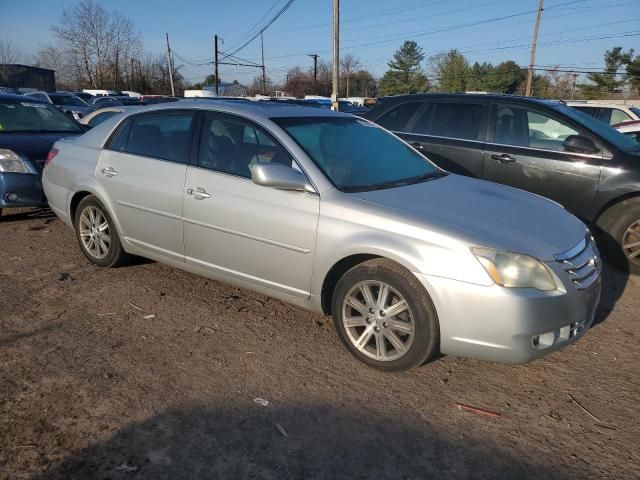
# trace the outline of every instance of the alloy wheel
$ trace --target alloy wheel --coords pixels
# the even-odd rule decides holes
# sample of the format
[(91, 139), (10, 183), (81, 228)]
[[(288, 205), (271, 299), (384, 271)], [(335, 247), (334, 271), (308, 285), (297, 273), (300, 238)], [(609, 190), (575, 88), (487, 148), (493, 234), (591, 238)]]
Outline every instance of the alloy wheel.
[(640, 220), (636, 220), (625, 232), (622, 241), (624, 251), (629, 261), (640, 265)]
[(392, 361), (402, 357), (409, 351), (415, 336), (415, 322), (409, 304), (398, 291), (383, 281), (360, 281), (348, 291), (343, 300), (342, 307), (342, 322), (348, 337), (355, 348), (366, 356), (378, 361)]
[(82, 210), (79, 221), (79, 235), (84, 249), (94, 258), (99, 260), (104, 258), (108, 255), (111, 243), (109, 224), (106, 218), (98, 208), (89, 204)]

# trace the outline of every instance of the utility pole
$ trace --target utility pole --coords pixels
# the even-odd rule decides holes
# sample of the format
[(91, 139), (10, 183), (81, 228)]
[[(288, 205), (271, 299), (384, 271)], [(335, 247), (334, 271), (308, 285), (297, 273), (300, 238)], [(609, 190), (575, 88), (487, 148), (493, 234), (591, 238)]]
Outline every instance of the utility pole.
[(317, 62), (319, 55), (316, 53), (307, 55), (313, 58), (314, 70), (314, 85), (313, 83), (314, 89), (314, 93), (318, 94), (317, 93)]
[(349, 98), (349, 77), (350, 73), (349, 66), (347, 63), (346, 68), (346, 97)]
[(218, 67), (218, 38), (217, 33), (214, 38), (214, 49), (215, 53), (214, 54), (215, 84), (215, 91), (217, 97), (219, 94), (219, 88)]
[(526, 96), (531, 97), (532, 95), (533, 71), (535, 62), (535, 55), (538, 36), (540, 22), (543, 9), (543, 0), (538, 0), (538, 6), (536, 20), (532, 40), (530, 58), (526, 88)]
[(261, 56), (262, 78), (262, 94), (265, 95), (266, 91), (266, 73), (265, 69), (264, 52), (263, 32), (261, 30), (260, 34), (261, 42)]
[(333, 0), (333, 64), (332, 99), (332, 106), (333, 110), (338, 111), (339, 109), (338, 97), (339, 75), (339, 0)]
[(134, 58), (133, 57), (129, 60), (131, 60), (131, 64), (130, 79), (129, 88), (130, 90), (134, 90), (135, 68), (134, 62)]
[(167, 51), (167, 56), (169, 72), (169, 76), (171, 88), (172, 96), (175, 96), (175, 92), (173, 78), (173, 66), (171, 56), (171, 51), (170, 49), (168, 33), (166, 33)]
[(578, 76), (579, 75), (575, 73), (571, 73), (572, 80), (572, 84), (571, 99), (573, 100), (574, 98), (576, 86), (576, 80)]

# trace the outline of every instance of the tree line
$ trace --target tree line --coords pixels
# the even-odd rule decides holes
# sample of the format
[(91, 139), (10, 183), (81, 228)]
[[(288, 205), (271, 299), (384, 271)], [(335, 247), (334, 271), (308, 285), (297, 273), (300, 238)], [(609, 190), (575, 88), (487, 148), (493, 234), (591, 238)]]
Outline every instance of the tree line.
[[(58, 24), (52, 27), (54, 41), (37, 52), (33, 59), (34, 65), (55, 70), (58, 87), (69, 91), (85, 88), (131, 90), (147, 94), (170, 94), (169, 67), (166, 55), (145, 52), (140, 34), (130, 20), (117, 11), (109, 12), (94, 0), (81, 0), (76, 5), (63, 11)], [(360, 60), (349, 53), (340, 59), (339, 97), (355, 96), (368, 97), (429, 92), (460, 92), (479, 91), (523, 95), (528, 70), (511, 59), (495, 64), (487, 62), (469, 62), (462, 52), (455, 49), (426, 58), (424, 51), (414, 40), (404, 42), (387, 63), (387, 69), (379, 80)], [(533, 80), (533, 96), (550, 98), (609, 98), (622, 95), (640, 96), (640, 56), (631, 49), (625, 51), (619, 46), (604, 53), (604, 68), (592, 69), (586, 76), (587, 82), (578, 82), (580, 75), (557, 66), (536, 71)], [(242, 90), (251, 95), (262, 93), (273, 94), (278, 90), (300, 98), (306, 94), (330, 96), (332, 92), (332, 64), (318, 58), (317, 65), (297, 66), (288, 69), (282, 82), (274, 82), (267, 78), (264, 86), (261, 74)], [(174, 62), (173, 75), (176, 92), (191, 88), (215, 88), (216, 77), (210, 74), (200, 82), (190, 85), (181, 74), (182, 67)], [(14, 63), (17, 58), (8, 42), (0, 42), (0, 63)]]

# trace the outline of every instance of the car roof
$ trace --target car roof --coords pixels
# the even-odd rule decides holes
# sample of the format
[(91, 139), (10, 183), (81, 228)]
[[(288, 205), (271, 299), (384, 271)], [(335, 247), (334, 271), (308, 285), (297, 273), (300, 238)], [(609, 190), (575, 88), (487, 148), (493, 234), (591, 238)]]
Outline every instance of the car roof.
[(316, 117), (341, 116), (349, 118), (353, 118), (353, 116), (346, 113), (332, 111), (311, 106), (292, 104), (279, 101), (257, 100), (240, 100), (226, 101), (220, 98), (208, 99), (200, 98), (196, 100), (186, 99), (168, 103), (164, 103), (148, 106), (136, 112), (145, 111), (155, 111), (171, 109), (194, 109), (223, 111), (228, 113), (247, 114), (258, 117), (267, 118), (300, 117)]
[(607, 108), (614, 108), (623, 109), (628, 108), (633, 106), (631, 105), (623, 105), (619, 104), (596, 101), (568, 101), (567, 104), (573, 107), (583, 107), (598, 108), (602, 107)]
[(455, 99), (467, 99), (490, 100), (514, 101), (530, 103), (549, 106), (555, 106), (565, 104), (563, 100), (553, 100), (540, 98), (506, 94), (463, 93), (425, 93), (421, 94), (414, 94), (391, 96), (384, 97), (384, 101), (380, 104), (387, 105), (402, 100), (408, 100), (413, 99), (421, 101), (432, 99), (450, 98)]
[[(0, 100), (9, 100), (24, 101), (28, 101), (34, 103), (42, 103), (47, 104), (49, 103), (29, 96), (16, 94), (12, 94), (0, 93)], [(36, 92), (31, 92), (34, 93)]]

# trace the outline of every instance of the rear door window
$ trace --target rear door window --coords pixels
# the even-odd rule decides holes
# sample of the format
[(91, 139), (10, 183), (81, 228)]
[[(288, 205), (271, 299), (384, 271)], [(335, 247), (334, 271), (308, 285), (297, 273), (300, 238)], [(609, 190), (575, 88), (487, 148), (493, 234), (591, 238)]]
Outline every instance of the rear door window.
[(393, 108), (385, 113), (376, 120), (376, 123), (388, 130), (393, 131), (404, 131), (406, 126), (422, 104), (421, 102), (407, 102), (409, 103), (404, 103)]
[[(144, 115), (133, 118), (127, 136), (124, 128), (119, 132), (111, 145), (111, 149), (123, 151), (127, 153), (182, 163), (186, 163), (190, 133), (193, 120), (193, 113), (185, 112), (174, 112), (155, 115)], [(126, 145), (123, 145), (124, 138), (126, 134)]]
[(434, 102), (428, 108), (424, 110), (412, 129), (414, 133), (459, 139), (474, 140), (479, 140), (484, 106), (482, 103), (454, 102)]

